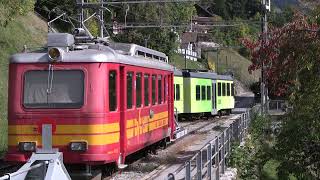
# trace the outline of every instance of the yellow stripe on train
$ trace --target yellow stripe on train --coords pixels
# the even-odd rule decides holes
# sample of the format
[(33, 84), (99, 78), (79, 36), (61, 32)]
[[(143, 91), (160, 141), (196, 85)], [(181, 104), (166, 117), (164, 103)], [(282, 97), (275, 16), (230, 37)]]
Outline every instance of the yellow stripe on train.
[(142, 125), (143, 124), (145, 124), (155, 121), (166, 118), (168, 122), (168, 111), (164, 111), (166, 112), (162, 112), (160, 113), (154, 114), (154, 117), (152, 118), (150, 118), (148, 114), (148, 116), (139, 117), (136, 119), (131, 119), (127, 121), (126, 127), (127, 129), (130, 128)]
[[(106, 124), (86, 125), (57, 125), (56, 129), (55, 134), (86, 134), (103, 133), (120, 132), (119, 123), (108, 123), (110, 124)], [(35, 134), (37, 131), (37, 125), (10, 125), (9, 124), (8, 129), (9, 134), (27, 134), (25, 135), (31, 134)]]
[[(136, 119), (128, 120), (127, 123), (127, 131), (126, 129), (127, 137), (128, 139), (142, 134), (147, 133), (154, 130), (168, 125), (168, 112), (162, 112), (164, 113), (159, 113), (156, 115), (151, 120), (148, 116), (142, 117), (144, 118)], [(146, 120), (147, 118), (147, 122)]]
[[(90, 145), (105, 145), (109, 144), (118, 143), (120, 139), (120, 132), (115, 132), (117, 133), (113, 133), (101, 135), (71, 135), (73, 136), (67, 135), (53, 135), (53, 139), (52, 137), (54, 147), (55, 146), (60, 146), (69, 145), (70, 142), (75, 141), (85, 141)], [(37, 145), (41, 145), (41, 135), (32, 135), (28, 136), (16, 135), (9, 135), (8, 138), (8, 145), (11, 146), (15, 146), (20, 142), (37, 142)]]

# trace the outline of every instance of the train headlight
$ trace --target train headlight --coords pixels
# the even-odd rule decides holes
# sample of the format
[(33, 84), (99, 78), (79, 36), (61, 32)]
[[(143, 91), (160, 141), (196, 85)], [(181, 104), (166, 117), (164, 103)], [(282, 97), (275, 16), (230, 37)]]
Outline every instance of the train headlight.
[(60, 58), (61, 60), (62, 53), (60, 49), (56, 48), (51, 48), (50, 50), (49, 48), (48, 55), (50, 59), (50, 60), (54, 62), (59, 60)]
[(70, 145), (70, 149), (73, 151), (86, 151), (88, 148), (87, 142), (82, 142), (82, 141), (80, 142), (71, 142)]
[(31, 152), (36, 150), (36, 143), (34, 142), (19, 142), (19, 150), (22, 151), (26, 151)]

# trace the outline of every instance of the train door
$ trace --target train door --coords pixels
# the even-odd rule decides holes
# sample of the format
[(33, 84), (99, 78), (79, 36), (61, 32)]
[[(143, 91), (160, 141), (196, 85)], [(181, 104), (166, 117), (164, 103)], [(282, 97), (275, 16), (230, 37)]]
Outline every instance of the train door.
[(166, 91), (166, 95), (165, 95), (168, 101), (168, 116), (169, 126), (168, 130), (171, 131), (170, 134), (170, 138), (173, 139), (174, 139), (174, 134), (176, 129), (176, 125), (174, 119), (174, 85), (173, 73), (172, 73), (167, 76), (168, 78), (166, 83), (167, 83), (168, 90), (167, 88)]
[(121, 84), (121, 93), (120, 97), (121, 101), (121, 119), (122, 125), (121, 132), (121, 136), (124, 154), (126, 156), (137, 149), (139, 149), (138, 145), (139, 143), (139, 126), (141, 123), (140, 117), (137, 112), (136, 101), (136, 78), (137, 74), (136, 70), (132, 67), (126, 66), (122, 66), (120, 69), (121, 78), (120, 76)]
[(214, 115), (218, 114), (217, 113), (217, 106), (216, 102), (217, 104), (216, 100), (217, 98), (216, 94), (217, 96), (216, 91), (216, 80), (212, 80), (212, 110), (211, 114)]
[(114, 151), (120, 153), (118, 157), (120, 158), (118, 160), (121, 164), (124, 157), (123, 154), (123, 142), (121, 136), (122, 130), (121, 113), (121, 101), (120, 97), (121, 91), (120, 92), (121, 87), (120, 80), (120, 73), (119, 66), (117, 65), (110, 65), (110, 64), (106, 67), (108, 68), (107, 73), (107, 82), (106, 87), (107, 85), (106, 92), (107, 96), (106, 101), (106, 106), (108, 114), (107, 113), (106, 120), (110, 123), (118, 123), (117, 130), (118, 132), (119, 130), (119, 139), (117, 144), (115, 144), (116, 149), (115, 147)]

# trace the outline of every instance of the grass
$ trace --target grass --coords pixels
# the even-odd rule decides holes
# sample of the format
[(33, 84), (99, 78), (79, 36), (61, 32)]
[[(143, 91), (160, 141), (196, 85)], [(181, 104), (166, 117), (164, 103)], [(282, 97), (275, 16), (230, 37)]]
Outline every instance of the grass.
[(175, 54), (168, 60), (170, 60), (170, 64), (175, 66), (176, 67), (180, 69), (194, 69), (203, 70), (207, 68), (201, 63), (196, 61), (187, 60), (186, 63), (187, 61), (187, 68), (185, 68), (185, 61), (183, 55)]
[[(253, 83), (258, 81), (260, 76), (260, 72), (253, 72), (253, 74), (248, 73), (248, 68), (251, 63), (249, 60), (242, 56), (237, 52), (231, 49), (221, 49), (223, 50), (219, 50), (219, 53), (215, 52), (209, 52), (205, 55), (208, 56), (208, 63), (211, 69), (213, 69), (219, 73), (232, 72), (233, 72), (236, 79), (240, 81), (245, 85), (248, 87)], [(217, 55), (218, 53), (218, 57), (217, 59)]]
[(8, 76), (8, 60), (11, 55), (18, 52), (22, 51), (24, 45), (27, 45), (27, 47), (32, 48), (43, 46), (45, 44), (47, 31), (47, 27), (46, 23), (41, 20), (37, 16), (31, 13), (26, 16), (17, 18), (13, 20), (5, 27), (0, 27), (0, 158), (7, 147), (7, 92), (8, 84), (7, 86)]

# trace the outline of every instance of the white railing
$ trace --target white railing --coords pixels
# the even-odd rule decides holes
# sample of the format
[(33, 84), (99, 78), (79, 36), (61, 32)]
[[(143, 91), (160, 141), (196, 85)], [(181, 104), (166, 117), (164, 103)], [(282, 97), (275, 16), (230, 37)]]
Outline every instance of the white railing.
[(219, 180), (221, 174), (225, 174), (226, 164), (231, 152), (231, 141), (237, 141), (242, 142), (247, 134), (250, 121), (250, 115), (251, 111), (246, 112), (241, 114), (239, 118), (235, 119), (234, 122), (227, 127), (217, 136), (208, 143), (201, 149), (189, 160), (185, 164), (180, 167), (174, 172), (168, 174), (167, 179), (170, 180), (183, 179), (188, 180), (195, 179), (200, 180), (204, 179), (215, 180)]

